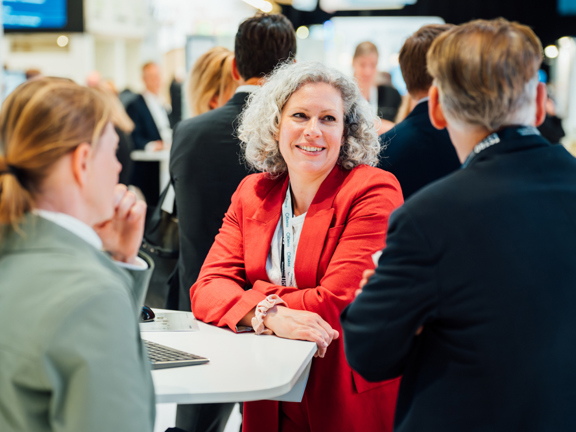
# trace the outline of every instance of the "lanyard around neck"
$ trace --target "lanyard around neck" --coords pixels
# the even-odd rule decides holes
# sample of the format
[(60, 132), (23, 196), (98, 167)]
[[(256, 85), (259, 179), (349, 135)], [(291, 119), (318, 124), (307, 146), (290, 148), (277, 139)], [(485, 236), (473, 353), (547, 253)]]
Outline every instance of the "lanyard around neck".
[(540, 134), (537, 128), (530, 126), (509, 126), (499, 131), (492, 134), (487, 137), (475, 146), (470, 154), (462, 166), (462, 168), (467, 167), (476, 156), (485, 150), (497, 144), (501, 143), (502, 140), (516, 139), (531, 136), (539, 136)]
[(296, 287), (295, 275), (294, 271), (295, 253), (293, 233), (293, 227), (292, 223), (293, 215), (290, 185), (288, 187), (285, 200), (282, 207), (281, 223), (283, 232), (282, 242), (281, 261), (282, 285)]
[(462, 166), (464, 167), (468, 166), (473, 159), (480, 153), (488, 148), (501, 142), (500, 138), (497, 133), (493, 133), (487, 137), (475, 146), (470, 154)]

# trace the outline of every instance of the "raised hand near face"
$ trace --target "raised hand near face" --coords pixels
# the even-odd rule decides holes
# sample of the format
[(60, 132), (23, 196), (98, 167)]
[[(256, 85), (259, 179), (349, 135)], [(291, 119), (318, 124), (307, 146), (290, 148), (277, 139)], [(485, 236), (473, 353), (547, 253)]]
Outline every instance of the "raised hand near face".
[(138, 201), (136, 196), (133, 192), (129, 191), (125, 185), (119, 184), (115, 190), (115, 210), (114, 215), (111, 219), (93, 227), (102, 240), (104, 249), (111, 254), (113, 259), (117, 261), (129, 263), (134, 263), (141, 244), (143, 235), (146, 210), (146, 204), (142, 201)]

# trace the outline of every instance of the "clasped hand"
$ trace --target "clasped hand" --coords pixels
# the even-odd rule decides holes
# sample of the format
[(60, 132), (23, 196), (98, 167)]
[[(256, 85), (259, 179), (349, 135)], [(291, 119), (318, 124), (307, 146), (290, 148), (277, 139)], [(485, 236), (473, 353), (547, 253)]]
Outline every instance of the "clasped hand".
[(313, 312), (292, 309), (281, 306), (275, 306), (269, 310), (264, 320), (264, 325), (280, 337), (289, 339), (308, 340), (316, 343), (318, 347), (315, 357), (324, 357), (327, 349), (331, 342), (339, 337), (339, 332), (335, 330), (323, 319), (317, 314)]
[(114, 260), (133, 264), (138, 253), (142, 240), (144, 229), (144, 225), (146, 210), (146, 205), (143, 201), (138, 201), (135, 194), (127, 189), (126, 185), (118, 184), (115, 190), (115, 210), (112, 218), (98, 225), (93, 227), (103, 242), (103, 247), (105, 251), (109, 252)]

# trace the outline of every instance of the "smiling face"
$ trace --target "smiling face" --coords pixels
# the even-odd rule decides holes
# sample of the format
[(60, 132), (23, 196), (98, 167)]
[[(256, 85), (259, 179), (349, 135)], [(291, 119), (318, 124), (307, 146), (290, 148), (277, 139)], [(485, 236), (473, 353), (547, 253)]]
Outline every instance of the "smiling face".
[(340, 91), (326, 83), (311, 83), (305, 85), (290, 96), (282, 112), (278, 138), (280, 151), (287, 165), (290, 177), (303, 176), (313, 179), (325, 178), (336, 165), (344, 139), (344, 105)]

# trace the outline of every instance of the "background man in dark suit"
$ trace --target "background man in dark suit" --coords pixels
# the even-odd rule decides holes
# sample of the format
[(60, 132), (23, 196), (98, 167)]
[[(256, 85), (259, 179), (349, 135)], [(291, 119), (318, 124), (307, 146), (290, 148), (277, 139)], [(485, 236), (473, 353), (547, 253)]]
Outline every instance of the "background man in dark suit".
[[(161, 88), (161, 77), (160, 70), (157, 64), (151, 62), (145, 64), (142, 68), (142, 78), (146, 90), (141, 94), (134, 97), (126, 107), (126, 111), (134, 123), (134, 128), (132, 132), (132, 138), (135, 149), (161, 150), (166, 145), (170, 145), (172, 138), (172, 132), (168, 114), (159, 96)], [(135, 162), (132, 179), (133, 183), (141, 189), (149, 205), (155, 205), (159, 195), (159, 162)]]
[[(296, 41), (293, 26), (284, 15), (270, 15), (262, 14), (244, 21), (239, 27), (235, 41), (235, 58), (233, 64), (233, 76), (240, 84), (234, 96), (222, 107), (182, 122), (176, 127), (171, 155), (170, 171), (175, 190), (180, 232), (180, 255), (176, 275), (172, 275), (172, 284), (167, 306), (174, 309), (191, 310), (190, 288), (195, 283), (202, 265), (222, 224), (223, 217), (230, 204), (232, 195), (241, 181), (249, 172), (240, 157), (241, 151), (240, 143), (235, 134), (236, 121), (250, 92), (260, 85), (265, 75), (271, 72), (277, 64), (293, 58), (296, 53)], [(176, 426), (190, 430), (188, 417), (195, 419), (196, 430), (206, 432), (223, 430), (233, 404), (203, 406), (179, 406)], [(220, 415), (215, 421), (212, 411)]]
[(368, 380), (379, 381), (403, 375), (395, 418), (395, 430), (404, 432), (521, 431), (576, 431), (576, 393), (575, 342), (576, 313), (576, 160), (561, 146), (551, 146), (535, 129), (545, 117), (546, 89), (537, 79), (543, 51), (539, 40), (528, 27), (501, 19), (493, 21), (474, 21), (440, 35), (428, 52), (428, 65), (435, 82), (430, 92), (430, 114), (435, 127), (447, 127), (460, 159), (465, 162), (463, 168), (414, 195), (391, 217), (386, 246), (375, 272), (356, 299), (342, 314), (346, 354), (350, 365)]
[(428, 91), (432, 83), (432, 78), (427, 71), (426, 54), (436, 37), (454, 26), (447, 25), (428, 25), (423, 27), (407, 39), (400, 52), (399, 57), (400, 68), (408, 90), (413, 108), (412, 112), (400, 123), (380, 137), (383, 147), (380, 157), (379, 167), (394, 174), (400, 182), (405, 200), (424, 186), (452, 172), (461, 166), (447, 131), (435, 129), (431, 124), (428, 113)]

